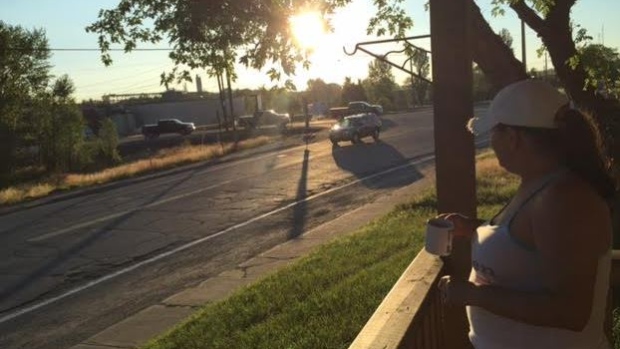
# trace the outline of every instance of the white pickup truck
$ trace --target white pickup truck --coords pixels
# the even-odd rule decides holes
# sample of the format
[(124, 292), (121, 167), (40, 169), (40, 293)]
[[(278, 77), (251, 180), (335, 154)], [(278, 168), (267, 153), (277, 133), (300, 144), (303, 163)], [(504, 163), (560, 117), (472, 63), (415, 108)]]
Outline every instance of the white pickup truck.
[(278, 113), (273, 110), (266, 110), (262, 111), (258, 111), (251, 115), (247, 115), (241, 116), (237, 118), (236, 122), (238, 126), (242, 126), (246, 128), (256, 129), (265, 126), (275, 126), (282, 130), (285, 129), (290, 122), (290, 116), (286, 114)]

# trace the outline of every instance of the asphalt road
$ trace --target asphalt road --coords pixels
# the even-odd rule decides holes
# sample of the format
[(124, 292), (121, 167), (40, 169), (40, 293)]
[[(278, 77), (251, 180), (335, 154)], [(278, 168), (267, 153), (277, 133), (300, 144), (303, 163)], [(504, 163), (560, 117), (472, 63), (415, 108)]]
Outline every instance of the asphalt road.
[[(354, 146), (346, 142), (333, 148), (323, 133), (307, 147), (302, 146), (264, 154), (218, 165), (194, 167), (189, 170), (122, 187), (41, 206), (0, 216), (0, 348), (68, 348), (130, 315), (184, 288), (195, 284), (257, 254), (370, 201), (378, 196), (417, 181), (421, 175), (410, 162), (433, 151), (432, 113), (430, 109), (414, 113), (386, 115), (380, 142), (374, 143), (371, 138), (364, 139), (364, 144)], [(368, 179), (371, 175), (399, 166), (398, 170)]]

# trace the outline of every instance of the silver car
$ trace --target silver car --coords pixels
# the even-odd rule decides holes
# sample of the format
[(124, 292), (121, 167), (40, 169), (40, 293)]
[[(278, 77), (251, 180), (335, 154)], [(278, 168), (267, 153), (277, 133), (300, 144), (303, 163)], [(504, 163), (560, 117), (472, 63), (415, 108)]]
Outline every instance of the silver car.
[(377, 142), (378, 140), (382, 125), (381, 119), (374, 113), (362, 113), (345, 117), (331, 127), (329, 135), (330, 141), (337, 146), (340, 141), (350, 141), (354, 144), (360, 143), (362, 138), (370, 136)]

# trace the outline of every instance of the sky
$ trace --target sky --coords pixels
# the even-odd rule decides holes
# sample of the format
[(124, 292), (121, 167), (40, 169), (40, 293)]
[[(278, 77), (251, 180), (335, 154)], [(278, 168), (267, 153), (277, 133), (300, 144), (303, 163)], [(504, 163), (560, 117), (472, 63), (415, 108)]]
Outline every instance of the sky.
[[(164, 88), (160, 84), (160, 73), (170, 71), (174, 66), (166, 51), (136, 51), (126, 54), (122, 52), (112, 52), (114, 63), (106, 68), (101, 61), (99, 52), (53, 51), (51, 60), (52, 72), (56, 77), (67, 73), (76, 85), (76, 100), (99, 99), (105, 94), (148, 93), (162, 92)], [(0, 0), (0, 20), (12, 25), (19, 25), (27, 29), (44, 29), (51, 49), (97, 49), (97, 36), (84, 30), (86, 26), (96, 21), (100, 10), (114, 8), (120, 0)], [(377, 39), (366, 35), (366, 26), (374, 11), (371, 0), (353, 0), (350, 5), (338, 11), (332, 20), (334, 32), (323, 37), (311, 58), (312, 65), (309, 70), (299, 69), (293, 80), (299, 90), (304, 90), (308, 79), (320, 78), (327, 82), (342, 84), (345, 78), (362, 79), (366, 76), (371, 57), (361, 51), (350, 57), (343, 52), (343, 46), (351, 52), (357, 42)], [(579, 0), (573, 9), (572, 16), (574, 22), (587, 29), (594, 42), (616, 48), (620, 48), (620, 22), (617, 17), (620, 12), (620, 0)], [(491, 16), (491, 0), (477, 0), (476, 2), (495, 31), (507, 28), (513, 37), (513, 47), (517, 57), (521, 59), (521, 44), (520, 21), (509, 8), (504, 17)], [(407, 10), (414, 21), (414, 28), (408, 33), (412, 36), (429, 34), (429, 13), (423, 8), (427, 0), (405, 0)], [(264, 72), (237, 66), (238, 80), (233, 83), (233, 89), (244, 88), (272, 87), (275, 83), (270, 81)], [(534, 32), (528, 28), (525, 35), (528, 70), (532, 68), (543, 69), (545, 57), (538, 57), (535, 50), (541, 45)], [(217, 82), (203, 71), (193, 71), (192, 76), (201, 76), (203, 90), (217, 91)], [(171, 87), (179, 90), (196, 91), (195, 82)], [(387, 46), (377, 45), (370, 48), (372, 52), (383, 53), (391, 48)], [(421, 39), (412, 43), (430, 49), (430, 39)], [(402, 84), (407, 76), (394, 70), (397, 82)], [(396, 61), (405, 61), (402, 55), (389, 56)], [(162, 42), (157, 47), (166, 48), (169, 44)], [(154, 46), (143, 44), (138, 48), (148, 48)]]

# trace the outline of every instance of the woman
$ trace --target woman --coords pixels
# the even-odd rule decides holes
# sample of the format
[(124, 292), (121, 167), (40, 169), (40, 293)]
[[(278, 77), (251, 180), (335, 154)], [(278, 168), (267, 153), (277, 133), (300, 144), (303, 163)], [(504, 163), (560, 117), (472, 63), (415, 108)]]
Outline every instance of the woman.
[(608, 173), (608, 163), (601, 155), (599, 138), (596, 129), (583, 114), (571, 107), (566, 97), (551, 86), (541, 81), (525, 80), (508, 86), (498, 93), (485, 116), (471, 120), (469, 127), (476, 135), (491, 131), (491, 145), (502, 167), (520, 177), (520, 184), (513, 199), (487, 223), (455, 214), (445, 214), (438, 216), (452, 221), (455, 227), (454, 235), (472, 238), (472, 270), (468, 281), (445, 277), (438, 283), (445, 300), (451, 303), (466, 306), (470, 327), (469, 337), (476, 349), (499, 348), (610, 348), (603, 331), (611, 262), (612, 229), (608, 201), (616, 190)]

